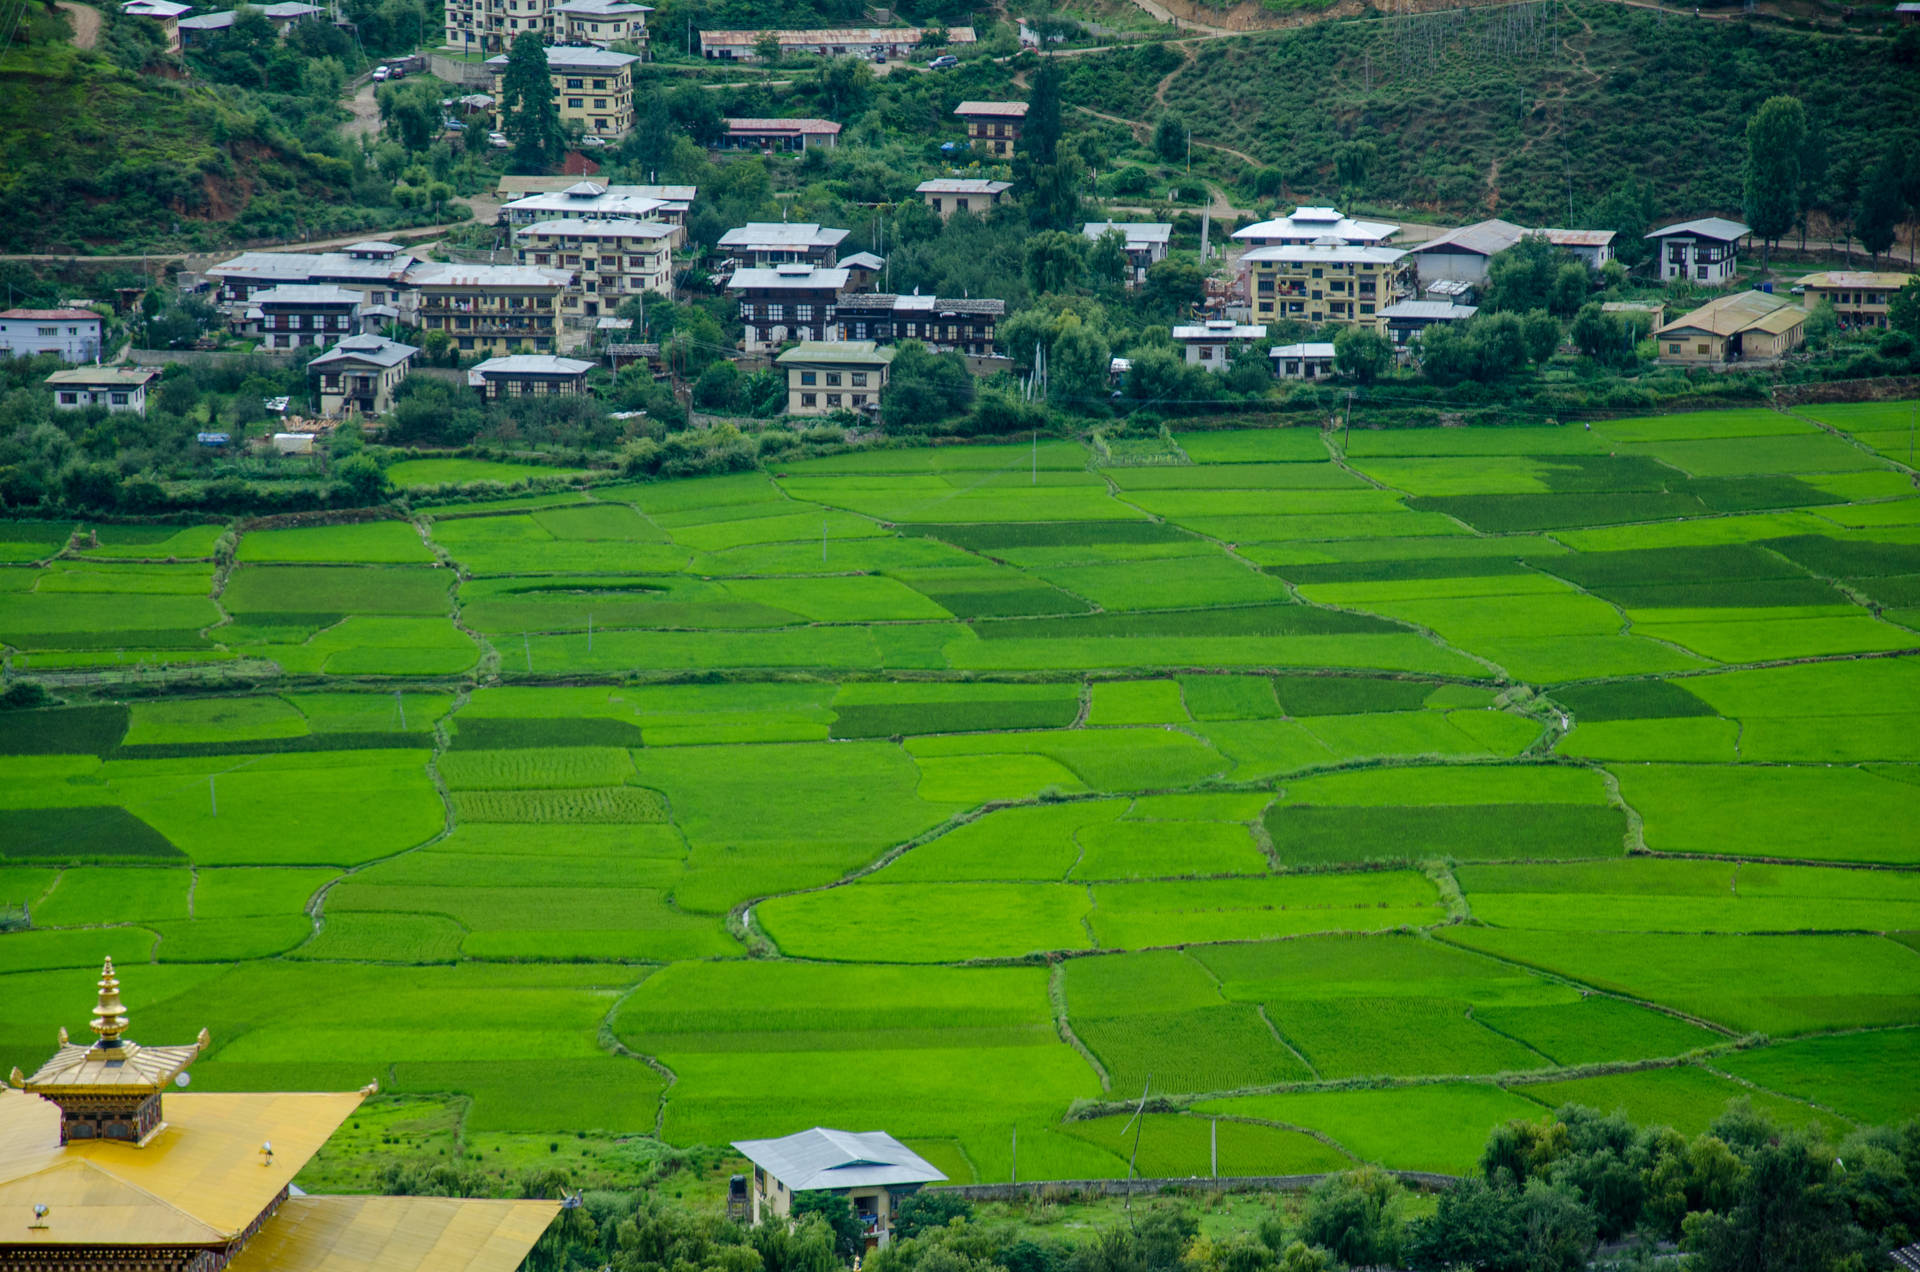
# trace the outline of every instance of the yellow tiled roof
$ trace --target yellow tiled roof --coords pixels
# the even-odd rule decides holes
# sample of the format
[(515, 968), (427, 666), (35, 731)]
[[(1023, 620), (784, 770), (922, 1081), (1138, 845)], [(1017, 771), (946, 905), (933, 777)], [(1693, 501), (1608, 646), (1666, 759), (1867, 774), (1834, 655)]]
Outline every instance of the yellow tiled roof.
[[(364, 1093), (278, 1094), (176, 1093), (162, 1096), (165, 1126), (143, 1145), (97, 1140), (59, 1144), (59, 1108), (36, 1095), (0, 1090), (0, 1231), (12, 1239), (52, 1245), (160, 1243), (166, 1241), (210, 1242), (229, 1239), (250, 1225), (364, 1098)], [(45, 1228), (29, 1230), (35, 1203), (49, 1206)], [(261, 1153), (262, 1143), (272, 1144), (272, 1156)], [(167, 1236), (192, 1231), (199, 1236)]]
[(26, 1090), (37, 1091), (44, 1089), (72, 1090), (93, 1088), (162, 1087), (199, 1055), (201, 1045), (143, 1047), (128, 1040), (112, 1047), (71, 1043), (61, 1045), (53, 1056), (26, 1080)]
[(480, 1200), (430, 1197), (308, 1196), (291, 1198), (228, 1266), (228, 1272), (514, 1272), (559, 1210), (560, 1202), (535, 1200)]

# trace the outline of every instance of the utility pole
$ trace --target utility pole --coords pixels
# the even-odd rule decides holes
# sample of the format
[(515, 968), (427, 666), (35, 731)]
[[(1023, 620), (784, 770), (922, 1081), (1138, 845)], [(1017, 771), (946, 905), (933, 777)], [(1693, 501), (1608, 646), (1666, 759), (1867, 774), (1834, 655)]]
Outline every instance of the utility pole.
[(1210, 1120), (1210, 1177), (1218, 1179), (1218, 1139), (1217, 1135), (1218, 1121), (1217, 1117)]
[(217, 795), (214, 775), (209, 775), (209, 788), (211, 815), (217, 819)]
[(1018, 1183), (1017, 1166), (1017, 1122), (1012, 1128), (1012, 1154), (1010, 1168), (1010, 1182)]
[(523, 630), (523, 651), (526, 662), (526, 669), (530, 674), (531, 671), (530, 642), (528, 638), (527, 633)]

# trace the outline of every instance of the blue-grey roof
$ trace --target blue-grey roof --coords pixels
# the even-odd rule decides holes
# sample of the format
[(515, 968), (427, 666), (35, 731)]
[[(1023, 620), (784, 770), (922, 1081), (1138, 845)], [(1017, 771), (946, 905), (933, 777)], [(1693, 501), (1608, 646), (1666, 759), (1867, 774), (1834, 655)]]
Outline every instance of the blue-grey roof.
[(892, 1136), (880, 1131), (861, 1133), (815, 1128), (782, 1138), (733, 1142), (733, 1147), (794, 1192), (882, 1185), (943, 1182), (947, 1177)]
[(377, 335), (364, 334), (345, 338), (337, 343), (333, 349), (309, 362), (308, 368), (342, 362), (359, 362), (388, 367), (395, 366), (407, 361), (420, 350), (416, 347), (389, 340)]

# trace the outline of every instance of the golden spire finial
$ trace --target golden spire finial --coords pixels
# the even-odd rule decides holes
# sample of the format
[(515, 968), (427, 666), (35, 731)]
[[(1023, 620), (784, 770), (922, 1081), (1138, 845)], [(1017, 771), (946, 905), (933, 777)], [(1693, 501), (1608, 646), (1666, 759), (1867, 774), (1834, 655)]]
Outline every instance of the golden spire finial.
[(98, 983), (99, 996), (90, 1027), (97, 1036), (96, 1047), (115, 1047), (120, 1045), (122, 1036), (128, 1028), (128, 1019), (119, 995), (119, 984), (110, 958), (104, 959), (101, 977)]

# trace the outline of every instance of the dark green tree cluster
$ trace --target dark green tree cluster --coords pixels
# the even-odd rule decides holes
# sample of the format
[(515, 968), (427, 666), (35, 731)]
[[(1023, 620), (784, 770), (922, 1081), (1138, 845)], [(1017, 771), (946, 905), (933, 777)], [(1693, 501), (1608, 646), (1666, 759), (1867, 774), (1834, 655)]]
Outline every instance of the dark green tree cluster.
[(1525, 313), (1499, 312), (1477, 316), (1463, 323), (1435, 323), (1420, 333), (1416, 345), (1420, 368), (1429, 380), (1444, 386), (1471, 380), (1485, 383), (1502, 380), (1523, 371), (1530, 364), (1545, 363), (1562, 340), (1560, 322), (1543, 309)]
[(565, 157), (566, 139), (560, 120), (556, 95), (551, 83), (543, 38), (536, 32), (524, 32), (512, 42), (501, 86), (502, 131), (511, 144), (510, 165), (517, 173), (536, 174), (556, 169)]

